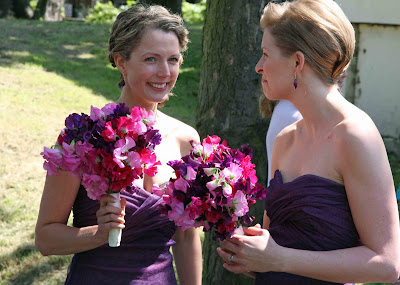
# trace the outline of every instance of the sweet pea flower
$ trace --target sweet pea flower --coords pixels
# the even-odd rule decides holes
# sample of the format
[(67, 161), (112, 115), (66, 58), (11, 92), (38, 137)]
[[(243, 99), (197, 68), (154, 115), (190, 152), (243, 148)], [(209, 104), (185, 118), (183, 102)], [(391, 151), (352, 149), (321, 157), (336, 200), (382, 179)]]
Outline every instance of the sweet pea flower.
[(162, 197), (164, 193), (164, 189), (159, 187), (157, 184), (153, 184), (152, 189), (152, 193), (157, 196)]
[(233, 202), (235, 206), (235, 211), (234, 213), (235, 215), (240, 217), (245, 215), (249, 210), (248, 204), (247, 201), (245, 194), (241, 191), (237, 191), (235, 194)]
[(148, 115), (144, 118), (141, 120), (147, 125), (154, 125), (155, 121), (156, 121), (156, 117), (153, 111), (150, 110), (148, 113)]
[(196, 178), (197, 173), (196, 172), (191, 166), (187, 166), (187, 172), (185, 178), (190, 181), (195, 180)]
[(203, 168), (203, 170), (207, 176), (211, 176), (217, 173), (218, 172), (218, 168)]
[(46, 161), (43, 163), (43, 167), (47, 172), (46, 176), (55, 176), (59, 175), (59, 170), (57, 164), (54, 163), (50, 161)]
[(232, 194), (232, 187), (227, 183), (225, 181), (222, 187), (224, 196), (226, 197), (230, 197)]
[(124, 168), (125, 166), (123, 162), (121, 162), (125, 160), (129, 157), (128, 156), (124, 154), (128, 153), (128, 150), (132, 148), (136, 145), (136, 144), (134, 140), (130, 137), (126, 137), (125, 139), (121, 139), (116, 142), (114, 146), (115, 146), (113, 153), (114, 159), (113, 157), (114, 162), (118, 164), (119, 167)]
[(75, 154), (64, 154), (62, 160), (62, 168), (67, 171), (72, 172), (77, 172), (80, 166), (81, 162), (80, 158)]
[(161, 163), (162, 162), (158, 161), (157, 162), (149, 164), (145, 164), (144, 171), (145, 174), (152, 177), (156, 175), (158, 171), (157, 168), (158, 165), (161, 165)]
[(101, 107), (101, 111), (105, 114), (103, 115), (107, 116), (114, 113), (114, 111), (117, 107), (118, 104), (116, 103), (110, 103), (106, 104), (102, 109)]
[(108, 179), (105, 178), (98, 175), (91, 175), (84, 173), (82, 179), (82, 184), (85, 188), (87, 192), (88, 197), (91, 199), (95, 200), (99, 200), (101, 196), (107, 192), (109, 183)]
[(99, 120), (104, 116), (104, 112), (100, 109), (93, 106), (91, 106), (90, 119), (94, 121), (98, 121)]
[(223, 170), (222, 173), (226, 180), (233, 184), (237, 182), (240, 178), (242, 175), (243, 170), (239, 165), (235, 163), (231, 163), (231, 165)]
[(184, 231), (194, 226), (195, 222), (190, 216), (190, 211), (187, 207), (179, 217), (176, 222), (177, 225), (180, 226), (182, 231)]
[(168, 212), (168, 215), (171, 220), (177, 221), (181, 215), (182, 215), (184, 210), (184, 206), (183, 202), (180, 201), (176, 199), (172, 199), (170, 204), (172, 209), (172, 210)]
[(101, 136), (103, 137), (106, 142), (113, 142), (115, 139), (115, 132), (110, 121), (106, 123), (105, 127), (106, 129), (101, 132)]
[(127, 155), (127, 160), (126, 160), (128, 164), (131, 168), (141, 168), (142, 166), (140, 162), (140, 155), (136, 152), (134, 151), (130, 151)]
[(219, 180), (217, 179), (213, 179), (215, 180), (212, 180), (206, 183), (206, 185), (207, 189), (212, 190), (213, 190), (219, 186), (220, 186), (219, 184)]
[(189, 185), (187, 181), (181, 177), (179, 177), (174, 183), (175, 189), (179, 190), (185, 193), (187, 192), (187, 188)]

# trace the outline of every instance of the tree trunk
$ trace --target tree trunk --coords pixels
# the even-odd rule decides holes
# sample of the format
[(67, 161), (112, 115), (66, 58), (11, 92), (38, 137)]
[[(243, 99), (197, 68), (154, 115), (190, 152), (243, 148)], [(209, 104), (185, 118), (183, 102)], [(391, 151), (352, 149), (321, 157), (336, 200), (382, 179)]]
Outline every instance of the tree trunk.
[(28, 0), (14, 0), (13, 6), (14, 16), (17, 18), (23, 18), (27, 19), (32, 18), (34, 13), (32, 8), (30, 5), (30, 1)]
[(182, 0), (141, 0), (136, 2), (146, 4), (160, 5), (163, 6), (167, 8), (172, 12), (180, 15), (182, 14)]
[(12, 14), (12, 1), (10, 0), (1, 0), (0, 3), (0, 18), (4, 18)]
[[(257, 175), (260, 183), (265, 185), (267, 174), (267, 159), (265, 143), (268, 121), (262, 118), (259, 112), (258, 99), (262, 94), (261, 77), (255, 71), (255, 66), (261, 55), (261, 47), (262, 32), (259, 26), (259, 21), (262, 10), (268, 1), (264, 0), (221, 0), (217, 1), (207, 1), (206, 14), (203, 32), (201, 72), (199, 94), (199, 104), (197, 110), (197, 129), (202, 137), (215, 134), (226, 140), (229, 147), (236, 148), (243, 144), (249, 144), (253, 149), (252, 163), (256, 164)], [(219, 243), (212, 240), (213, 232), (205, 233), (205, 238), (203, 246), (203, 284), (253, 284), (255, 280), (243, 275), (237, 275), (229, 272), (222, 267), (223, 261), (217, 254), (216, 249)], [(261, 224), (263, 215), (264, 201), (260, 201), (251, 207), (251, 214), (255, 215), (256, 221)]]
[(65, 0), (39, 0), (36, 7), (34, 15), (34, 18), (37, 19), (43, 17), (45, 21), (55, 22), (58, 21), (62, 21), (62, 19), (61, 10), (64, 5)]

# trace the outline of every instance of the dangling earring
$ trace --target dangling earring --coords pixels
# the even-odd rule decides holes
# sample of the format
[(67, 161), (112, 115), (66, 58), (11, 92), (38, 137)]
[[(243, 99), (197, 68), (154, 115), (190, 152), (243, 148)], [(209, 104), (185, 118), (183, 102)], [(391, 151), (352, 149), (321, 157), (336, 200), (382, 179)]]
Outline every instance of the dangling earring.
[(295, 89), (297, 89), (298, 81), (297, 80), (297, 76), (295, 72), (294, 75), (294, 80), (293, 84)]

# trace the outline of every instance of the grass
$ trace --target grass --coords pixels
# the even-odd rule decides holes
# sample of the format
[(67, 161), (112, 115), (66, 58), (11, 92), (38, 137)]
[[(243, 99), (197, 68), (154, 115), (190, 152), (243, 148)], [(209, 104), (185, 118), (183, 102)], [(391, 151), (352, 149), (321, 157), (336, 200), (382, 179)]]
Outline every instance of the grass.
[[(0, 192), (0, 285), (16, 284), (63, 284), (71, 256), (58, 256), (42, 257), (34, 246), (34, 229), (44, 182), (45, 173), (42, 168), (43, 161), (40, 155), (44, 145), (49, 146), (54, 142), (63, 124), (65, 117), (72, 112), (89, 112), (90, 105), (101, 106), (118, 98), (119, 92), (117, 85), (120, 74), (108, 64), (105, 53), (110, 25), (81, 23), (77, 22), (49, 23), (37, 21), (13, 20), (0, 20)], [(175, 95), (163, 108), (164, 112), (194, 126), (200, 70), (201, 54), (201, 25), (189, 25), (191, 43), (183, 64), (177, 85), (174, 91)], [(390, 157), (396, 185), (400, 183), (400, 161)]]

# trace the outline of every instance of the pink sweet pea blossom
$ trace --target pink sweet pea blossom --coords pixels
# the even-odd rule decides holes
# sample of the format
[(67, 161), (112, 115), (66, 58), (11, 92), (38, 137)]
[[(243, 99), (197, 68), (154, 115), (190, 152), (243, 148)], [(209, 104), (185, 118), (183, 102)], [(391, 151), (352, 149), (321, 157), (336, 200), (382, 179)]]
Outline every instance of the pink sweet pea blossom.
[(127, 154), (129, 150), (130, 149), (136, 146), (135, 142), (132, 138), (128, 137), (124, 138), (126, 139), (121, 139), (116, 142), (114, 146), (115, 148), (113, 152), (114, 157), (113, 160), (117, 163), (119, 167), (124, 168), (125, 166), (123, 162), (124, 161), (128, 158)]
[(91, 199), (95, 200), (99, 200), (101, 196), (101, 195), (106, 194), (108, 187), (109, 182), (108, 179), (102, 177), (97, 175), (91, 175), (84, 173), (82, 179), (82, 184), (85, 188), (87, 192), (88, 197)]
[(196, 171), (190, 166), (187, 166), (187, 173), (185, 177), (188, 181), (192, 181), (192, 180), (196, 179), (196, 175), (197, 175)]
[(237, 191), (234, 197), (234, 199), (233, 201), (235, 205), (235, 215), (239, 217), (244, 216), (249, 210), (249, 209), (247, 201), (245, 194), (241, 191)]
[(112, 126), (111, 122), (107, 122), (105, 127), (107, 128), (103, 131), (101, 133), (102, 136), (106, 142), (113, 142), (115, 139), (115, 132)]
[(114, 113), (114, 111), (116, 108), (118, 104), (116, 103), (109, 103), (105, 105), (101, 110), (104, 114), (106, 116), (107, 116)]
[(101, 109), (91, 106), (90, 119), (94, 121), (97, 121), (101, 119), (104, 114), (104, 113)]
[(181, 177), (179, 177), (174, 183), (175, 189), (179, 190), (185, 193), (186, 193), (187, 189), (187, 188), (189, 185), (187, 181)]

